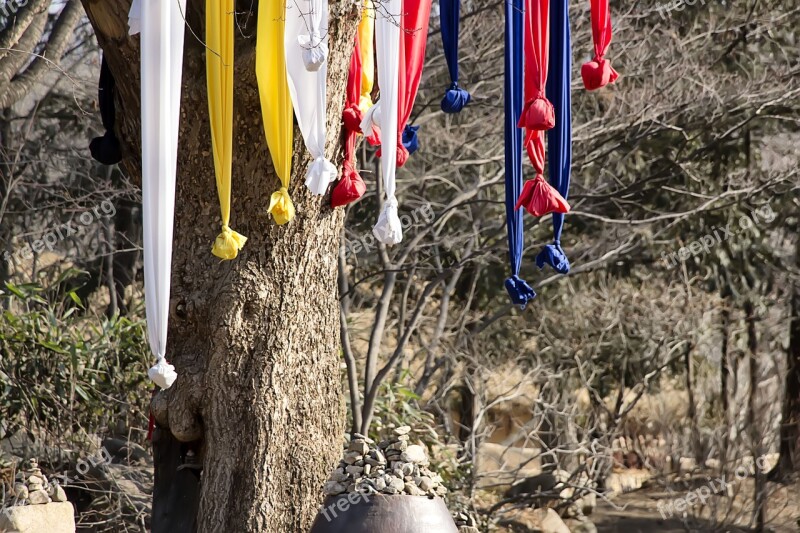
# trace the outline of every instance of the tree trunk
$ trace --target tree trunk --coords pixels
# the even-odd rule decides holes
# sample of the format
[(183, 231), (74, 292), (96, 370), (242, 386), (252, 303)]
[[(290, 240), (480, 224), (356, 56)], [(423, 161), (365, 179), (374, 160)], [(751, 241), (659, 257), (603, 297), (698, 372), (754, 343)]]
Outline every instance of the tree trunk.
[(765, 474), (759, 466), (763, 453), (761, 424), (759, 422), (758, 389), (758, 340), (755, 310), (753, 302), (748, 298), (744, 303), (745, 320), (747, 331), (747, 343), (749, 355), (749, 390), (747, 419), (751, 441), (751, 449), (754, 462), (755, 479), (753, 500), (754, 506), (752, 522), (755, 526), (755, 531), (760, 532), (764, 531), (767, 499)]
[[(235, 81), (233, 195), (231, 226), (249, 239), (237, 260), (222, 262), (211, 255), (211, 246), (220, 228), (208, 119), (203, 39), (204, 2), (188, 2), (179, 152), (168, 358), (180, 374), (173, 388), (155, 395), (151, 408), (158, 423), (182, 443), (195, 443), (203, 466), (197, 529), (202, 532), (307, 532), (316, 511), (324, 479), (340, 456), (345, 419), (339, 371), (339, 322), (336, 279), (337, 247), (343, 219), (342, 210), (331, 211), (328, 197), (312, 197), (302, 182), (310, 160), (295, 130), (294, 174), (290, 191), (298, 216), (286, 226), (277, 226), (266, 212), (270, 196), (279, 186), (265, 141), (254, 69), (256, 3), (237, 2)], [(124, 166), (130, 176), (140, 176), (140, 114), (138, 38), (127, 37), (128, 0), (82, 0), (117, 82), (117, 135), (123, 140)], [(358, 13), (356, 4), (348, 3), (346, 16), (332, 17), (330, 29), (328, 140), (328, 155), (338, 146), (346, 76)]]
[[(791, 475), (800, 470), (800, 282), (794, 281), (790, 295), (789, 345), (787, 355), (787, 370), (784, 395), (783, 415), (780, 431), (780, 459), (775, 474), (779, 478), (784, 478)], [(795, 266), (800, 265), (800, 240), (796, 242)]]
[(687, 344), (684, 353), (684, 360), (686, 368), (686, 374), (685, 374), (687, 394), (688, 398), (687, 417), (689, 419), (691, 438), (692, 451), (697, 464), (702, 464), (705, 458), (700, 435), (694, 391), (695, 372), (692, 351), (693, 353), (693, 345), (690, 340)]

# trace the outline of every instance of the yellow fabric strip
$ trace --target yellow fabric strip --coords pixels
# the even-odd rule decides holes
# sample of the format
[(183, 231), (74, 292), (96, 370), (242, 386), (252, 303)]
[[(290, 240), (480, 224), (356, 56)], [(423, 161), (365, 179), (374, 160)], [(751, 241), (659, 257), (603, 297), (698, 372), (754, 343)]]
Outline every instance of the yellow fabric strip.
[(212, 248), (212, 253), (221, 259), (226, 260), (234, 259), (246, 242), (246, 238), (229, 228), (230, 216), (232, 159), (233, 99), (234, 18), (234, 0), (206, 0), (206, 57), (209, 112), (213, 153), (217, 188), (221, 212), (222, 231), (217, 237)]
[(295, 216), (295, 208), (288, 193), (291, 171), (293, 140), (293, 109), (288, 86), (285, 58), (284, 38), (285, 18), (285, 0), (262, 0), (259, 4), (257, 27), (256, 60), (256, 72), (265, 134), (275, 170), (282, 185), (279, 190), (272, 194), (268, 211), (278, 224), (285, 224)]
[(374, 34), (375, 12), (373, 5), (372, 0), (364, 0), (361, 18), (358, 28), (358, 35), (361, 57), (362, 66), (361, 95), (359, 105), (362, 113), (366, 113), (369, 108), (373, 105), (371, 94), (374, 86), (375, 67), (374, 62)]

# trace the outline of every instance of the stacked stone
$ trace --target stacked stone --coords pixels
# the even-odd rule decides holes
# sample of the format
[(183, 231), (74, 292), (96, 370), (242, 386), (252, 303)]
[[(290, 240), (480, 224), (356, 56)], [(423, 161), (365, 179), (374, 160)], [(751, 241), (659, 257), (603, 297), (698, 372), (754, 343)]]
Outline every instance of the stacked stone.
[(447, 491), (440, 476), (429, 469), (429, 462), (424, 448), (416, 444), (409, 444), (411, 427), (402, 426), (392, 430), (390, 436), (376, 445), (372, 439), (355, 432), (345, 450), (343, 459), (331, 475), (323, 489), (326, 496), (336, 496), (341, 494), (358, 492), (372, 494), (426, 496), (430, 497), (443, 496)]
[(56, 482), (49, 482), (47, 478), (38, 465), (37, 459), (31, 459), (26, 462), (26, 467), (17, 473), (14, 488), (14, 494), (17, 505), (37, 505), (46, 504), (52, 502), (64, 502), (68, 500), (62, 487)]
[(463, 511), (460, 511), (454, 515), (454, 520), (456, 525), (459, 529), (459, 533), (479, 533), (476, 522), (473, 516)]

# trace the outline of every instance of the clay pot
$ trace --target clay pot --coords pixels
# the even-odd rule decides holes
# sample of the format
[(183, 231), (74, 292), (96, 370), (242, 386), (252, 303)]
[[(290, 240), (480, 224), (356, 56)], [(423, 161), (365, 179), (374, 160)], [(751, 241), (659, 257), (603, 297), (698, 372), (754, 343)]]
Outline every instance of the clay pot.
[(311, 533), (458, 533), (458, 530), (442, 498), (430, 498), (423, 496), (395, 495), (390, 496), (375, 494), (369, 495), (354, 493), (326, 499), (311, 529)]

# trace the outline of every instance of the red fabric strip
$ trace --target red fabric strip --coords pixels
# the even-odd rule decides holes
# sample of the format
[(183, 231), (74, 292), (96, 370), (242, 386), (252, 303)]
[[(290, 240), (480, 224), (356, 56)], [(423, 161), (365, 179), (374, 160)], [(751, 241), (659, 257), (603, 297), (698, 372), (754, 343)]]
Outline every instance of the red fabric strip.
[(344, 139), (344, 157), (342, 175), (341, 179), (333, 189), (331, 195), (331, 204), (333, 208), (346, 205), (360, 198), (366, 190), (366, 186), (356, 169), (356, 154), (355, 154), (362, 117), (362, 113), (358, 106), (361, 92), (362, 68), (361, 56), (358, 35), (356, 35), (354, 42), (354, 48), (351, 59), (347, 82), (345, 107), (343, 111)]
[(547, 130), (553, 128), (555, 124), (555, 118), (553, 106), (545, 96), (545, 88), (548, 71), (549, 43), (549, 0), (527, 0), (524, 16), (525, 21), (524, 36), (525, 64), (525, 81), (524, 85), (525, 101), (519, 125), (529, 130)]
[(609, 0), (590, 0), (591, 6), (591, 20), (594, 49), (594, 59), (584, 64), (581, 69), (581, 74), (586, 90), (595, 90), (615, 81), (620, 76), (612, 67), (610, 62), (604, 57), (607, 52), (612, 39), (612, 29)]

